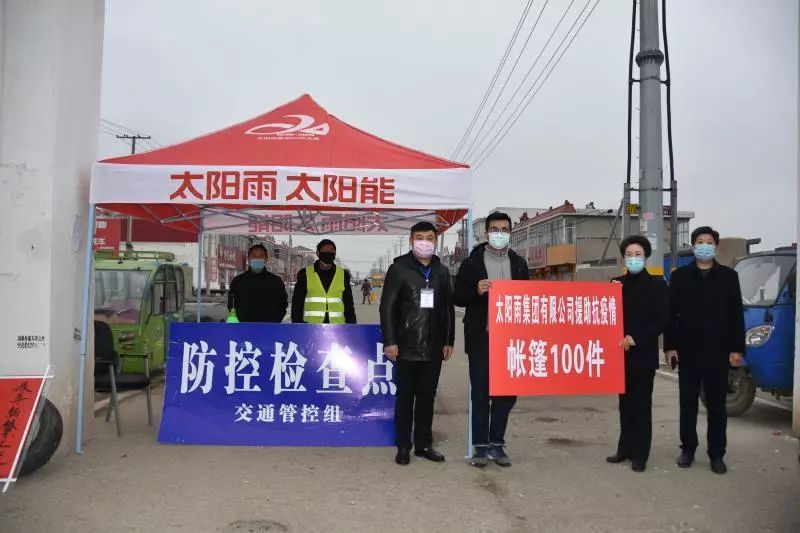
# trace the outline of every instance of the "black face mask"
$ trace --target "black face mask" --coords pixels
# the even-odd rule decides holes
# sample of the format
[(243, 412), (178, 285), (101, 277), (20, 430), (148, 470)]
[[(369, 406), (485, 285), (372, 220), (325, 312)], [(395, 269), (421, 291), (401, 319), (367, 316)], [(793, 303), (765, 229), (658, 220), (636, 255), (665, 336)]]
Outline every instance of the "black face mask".
[(319, 256), (320, 261), (325, 264), (330, 265), (334, 263), (336, 255), (335, 252), (319, 252), (318, 256)]

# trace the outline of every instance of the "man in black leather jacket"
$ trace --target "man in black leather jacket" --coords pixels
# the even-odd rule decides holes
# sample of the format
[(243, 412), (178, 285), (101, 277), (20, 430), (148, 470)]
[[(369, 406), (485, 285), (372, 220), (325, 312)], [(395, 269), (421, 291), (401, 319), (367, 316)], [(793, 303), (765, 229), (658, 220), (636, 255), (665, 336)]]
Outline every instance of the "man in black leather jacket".
[(398, 451), (395, 461), (402, 466), (410, 462), (411, 437), (413, 428), (415, 455), (437, 462), (445, 461), (444, 456), (432, 447), (432, 426), (434, 402), (443, 360), (447, 360), (452, 356), (455, 332), (455, 313), (451, 294), (449, 273), (433, 253), (437, 236), (435, 226), (428, 222), (419, 222), (412, 227), (410, 242), (412, 252), (396, 258), (387, 272), (380, 305), (380, 319), (385, 355), (395, 363), (397, 392), (395, 415), (396, 442)]

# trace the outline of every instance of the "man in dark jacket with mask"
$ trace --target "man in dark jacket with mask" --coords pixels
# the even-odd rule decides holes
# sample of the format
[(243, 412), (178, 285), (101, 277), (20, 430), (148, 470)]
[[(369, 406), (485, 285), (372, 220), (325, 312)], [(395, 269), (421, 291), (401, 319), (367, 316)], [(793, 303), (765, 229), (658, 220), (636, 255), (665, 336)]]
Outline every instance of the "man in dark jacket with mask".
[(510, 467), (512, 463), (505, 451), (505, 435), (509, 414), (516, 402), (516, 396), (489, 396), (489, 346), (488, 323), (488, 293), (492, 280), (530, 280), (527, 261), (508, 247), (511, 228), (511, 219), (506, 213), (494, 212), (485, 219), (489, 242), (479, 245), (460, 266), (455, 286), (454, 304), (466, 308), (464, 322), (466, 352), (469, 358), (472, 410), (472, 440), (475, 448), (471, 465), (481, 468), (486, 466), (491, 457), (499, 466)]
[(395, 259), (387, 272), (380, 304), (380, 320), (385, 355), (395, 363), (397, 392), (395, 414), (396, 443), (398, 450), (395, 460), (400, 465), (409, 465), (412, 431), (415, 455), (436, 462), (443, 462), (446, 458), (432, 447), (432, 427), (434, 404), (442, 363), (452, 356), (455, 333), (454, 310), (450, 288), (450, 278), (447, 270), (433, 253), (437, 237), (435, 226), (428, 222), (419, 222), (412, 227), (410, 242), (412, 252)]
[(667, 359), (675, 359), (679, 362), (680, 421), (680, 435), (682, 452), (677, 461), (678, 467), (687, 468), (691, 466), (699, 443), (696, 429), (699, 392), (702, 386), (706, 398), (708, 451), (712, 471), (719, 475), (728, 471), (723, 458), (726, 452), (726, 428), (727, 424), (726, 401), (729, 368), (742, 366), (745, 345), (744, 313), (740, 286), (737, 271), (715, 262), (716, 248), (719, 243), (719, 233), (707, 226), (698, 228), (690, 236), (696, 261), (673, 272), (669, 282), (671, 322), (665, 333), (664, 346)]
[(236, 276), (231, 283), (228, 299), (228, 310), (233, 311), (240, 322), (265, 322), (278, 323), (282, 322), (288, 306), (288, 298), (284, 284), (280, 277), (267, 271), (266, 268), (267, 250), (262, 244), (256, 244), (249, 249), (248, 254), (249, 269)]

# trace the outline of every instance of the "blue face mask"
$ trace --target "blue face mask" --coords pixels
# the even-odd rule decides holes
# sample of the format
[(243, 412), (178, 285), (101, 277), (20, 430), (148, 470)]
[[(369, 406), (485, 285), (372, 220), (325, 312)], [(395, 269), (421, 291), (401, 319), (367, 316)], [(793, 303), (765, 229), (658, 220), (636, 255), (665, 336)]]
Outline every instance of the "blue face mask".
[(265, 260), (263, 259), (251, 259), (249, 262), (252, 271), (257, 273), (263, 271), (265, 268)]
[(495, 233), (489, 233), (488, 238), (489, 245), (493, 248), (497, 250), (501, 250), (505, 249), (508, 245), (510, 240), (510, 234), (506, 232), (499, 232)]
[(625, 265), (628, 271), (633, 274), (637, 274), (643, 271), (645, 266), (645, 257), (625, 257)]
[(710, 261), (714, 259), (716, 254), (716, 246), (713, 244), (698, 244), (694, 246), (694, 254), (696, 258), (702, 261)]

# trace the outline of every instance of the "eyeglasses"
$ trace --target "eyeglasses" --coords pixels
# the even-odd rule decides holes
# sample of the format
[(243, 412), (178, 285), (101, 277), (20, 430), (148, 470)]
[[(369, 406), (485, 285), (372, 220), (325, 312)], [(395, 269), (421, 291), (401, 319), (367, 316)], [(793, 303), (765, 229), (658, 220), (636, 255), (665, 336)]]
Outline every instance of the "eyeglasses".
[(498, 234), (502, 233), (504, 234), (508, 234), (511, 232), (507, 229), (503, 228), (498, 228), (494, 227), (496, 228), (490, 228), (487, 233), (494, 234)]

